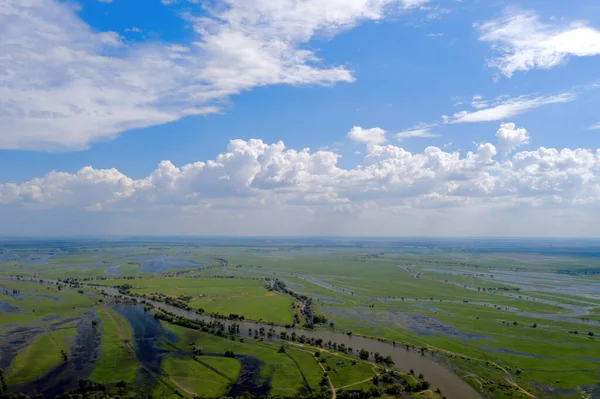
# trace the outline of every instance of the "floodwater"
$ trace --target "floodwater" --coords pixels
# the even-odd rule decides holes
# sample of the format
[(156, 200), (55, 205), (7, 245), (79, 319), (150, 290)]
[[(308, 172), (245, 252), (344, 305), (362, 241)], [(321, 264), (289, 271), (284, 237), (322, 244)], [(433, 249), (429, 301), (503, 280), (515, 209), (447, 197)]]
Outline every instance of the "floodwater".
[(171, 270), (171, 269), (192, 268), (205, 264), (205, 262), (191, 259), (176, 257), (169, 255), (160, 255), (144, 261), (140, 265), (140, 269), (142, 272), (158, 274)]
[[(356, 336), (349, 336), (345, 334), (326, 330), (318, 330), (312, 331), (279, 327), (274, 326), (275, 336), (279, 336), (280, 332), (285, 331), (289, 334), (294, 331), (299, 335), (304, 335), (310, 338), (321, 339), (325, 342), (332, 341), (358, 350), (365, 349), (371, 352), (379, 352), (385, 356), (390, 355), (395, 363), (396, 368), (406, 372), (412, 369), (417, 373), (423, 373), (425, 377), (431, 384), (433, 388), (439, 388), (448, 399), (481, 399), (481, 395), (469, 385), (445, 366), (437, 362), (429, 355), (422, 355), (415, 350), (407, 350), (402, 346), (394, 346), (390, 343), (368, 338)], [(156, 307), (192, 320), (210, 320), (210, 317), (190, 312), (159, 302), (145, 300)], [(248, 329), (258, 329), (266, 325), (250, 322), (236, 322), (225, 320), (219, 320), (227, 326), (236, 323), (240, 325), (240, 331), (248, 331)], [(110, 287), (101, 287), (105, 293), (112, 296), (120, 295), (117, 289)], [(132, 296), (125, 296), (131, 299), (144, 300), (144, 298)], [(127, 319), (127, 314), (123, 314)]]
[[(361, 349), (365, 349), (373, 353), (378, 352), (385, 356), (391, 356), (397, 369), (408, 372), (412, 369), (417, 373), (423, 373), (434, 389), (439, 388), (448, 399), (481, 399), (481, 395), (446, 366), (437, 362), (430, 354), (424, 355), (415, 350), (408, 350), (402, 346), (369, 338), (344, 334), (327, 330), (317, 330), (313, 331), (273, 326), (276, 338), (283, 330), (289, 334), (295, 331), (298, 336), (304, 335), (309, 338), (321, 339), (354, 348), (355, 352)], [(161, 337), (169, 338), (168, 334), (152, 316), (143, 311), (142, 306), (116, 305), (114, 309), (132, 325), (134, 336), (134, 348), (139, 361), (151, 371), (156, 373), (160, 371), (161, 358), (166, 351), (154, 347)], [(74, 362), (70, 360), (65, 365), (51, 372), (51, 376), (58, 381), (63, 378), (64, 387), (59, 390), (63, 392), (75, 383), (77, 379), (88, 377), (94, 362), (79, 362), (83, 365), (87, 364), (87, 374), (82, 371), (68, 373), (65, 369), (71, 367)], [(210, 317), (186, 311), (176, 307), (134, 296), (123, 296), (131, 299), (144, 300), (158, 308), (189, 319), (209, 321)], [(42, 390), (49, 393), (58, 392), (56, 384), (50, 384), (51, 380), (45, 376), (42, 380), (19, 388), (28, 389), (25, 393)], [(240, 331), (260, 329), (266, 325), (261, 323), (220, 320), (226, 327), (235, 323), (240, 326)], [(91, 351), (89, 356), (95, 360), (100, 344), (100, 335), (87, 335), (90, 342), (97, 342), (97, 349)], [(122, 296), (115, 287), (100, 287), (109, 296)], [(84, 335), (78, 331), (77, 342)], [(259, 384), (256, 389), (261, 389)]]
[(171, 333), (162, 327), (159, 321), (149, 313), (144, 311), (144, 307), (137, 305), (115, 304), (110, 307), (127, 320), (131, 326), (133, 334), (134, 350), (138, 361), (151, 371), (155, 373), (160, 373), (162, 354), (166, 351), (159, 349), (157, 344), (164, 338), (172, 342), (176, 337)]
[(89, 377), (98, 358), (101, 342), (101, 335), (99, 329), (93, 326), (90, 319), (93, 318), (94, 309), (86, 312), (77, 327), (77, 331), (74, 344), (70, 352), (69, 359), (45, 375), (32, 382), (23, 385), (15, 386), (11, 386), (10, 390), (17, 393), (24, 393), (28, 395), (33, 396), (38, 393), (42, 394), (47, 398), (53, 398), (78, 387), (78, 381)]
[[(584, 320), (578, 318), (589, 314), (589, 308), (595, 306), (591, 304), (587, 307), (565, 304), (560, 302), (527, 297), (529, 299), (538, 302), (565, 308), (571, 310), (571, 313), (560, 314), (533, 312), (524, 312), (517, 308), (504, 306), (499, 306), (503, 310), (508, 311), (525, 316), (548, 320), (561, 321), (596, 326), (600, 326), (600, 322)], [(323, 281), (311, 276), (293, 275), (297, 278), (308, 281), (318, 286), (343, 295), (351, 295), (352, 297), (368, 300), (367, 304), (377, 301), (385, 303), (400, 302), (416, 302), (424, 299), (414, 298), (402, 298), (371, 296), (358, 294), (348, 289), (339, 287)], [(505, 282), (516, 282), (511, 285), (519, 286), (522, 289), (532, 291), (541, 290), (537, 287), (523, 284), (516, 284), (517, 277), (508, 274), (502, 275), (500, 271), (494, 271), (494, 279), (502, 282), (506, 275)], [(545, 289), (543, 290), (565, 293), (570, 292), (558, 287), (560, 283), (559, 280), (553, 280), (557, 285), (555, 290)], [(490, 303), (469, 301), (470, 304), (490, 307), (498, 307), (495, 305)], [(590, 283), (582, 288), (589, 290), (600, 289), (600, 281), (597, 285)], [(522, 292), (518, 294), (498, 294), (511, 297), (526, 297), (526, 292)], [(543, 274), (557, 277), (549, 273), (529, 273), (532, 280)], [(458, 300), (444, 300), (443, 303), (461, 303), (464, 301)], [(428, 268), (429, 271), (447, 271), (444, 269)], [(449, 274), (463, 274), (462, 272), (452, 271), (448, 270)], [(586, 297), (595, 298), (594, 295), (587, 294)], [(572, 282), (567, 286), (572, 287), (576, 284)], [(321, 302), (328, 302), (326, 299)]]
[(20, 308), (9, 303), (4, 301), (0, 301), (0, 314), (15, 313), (21, 312)]
[[(138, 385), (148, 387), (154, 386), (152, 378), (162, 379), (164, 376), (161, 370), (161, 363), (165, 356), (173, 356), (177, 357), (186, 356), (191, 357), (192, 353), (183, 352), (174, 345), (172, 351), (158, 345), (164, 340), (168, 343), (174, 343), (176, 338), (172, 333), (164, 328), (161, 324), (150, 312), (146, 312), (141, 305), (115, 304), (110, 306), (128, 321), (132, 328), (133, 334), (134, 349), (137, 360), (142, 364), (143, 368), (137, 378)], [(259, 396), (267, 394), (271, 390), (270, 381), (260, 378), (261, 362), (256, 358), (245, 355), (235, 355), (236, 359), (240, 362), (241, 366), (240, 376), (235, 381), (224, 375), (201, 359), (208, 357), (223, 357), (225, 354), (207, 353), (196, 360), (201, 364), (230, 380), (231, 384), (227, 397), (236, 397), (248, 392)]]
[(113, 266), (106, 269), (104, 273), (107, 275), (119, 275), (121, 274), (119, 269), (124, 266), (122, 265), (116, 265), (118, 266)]

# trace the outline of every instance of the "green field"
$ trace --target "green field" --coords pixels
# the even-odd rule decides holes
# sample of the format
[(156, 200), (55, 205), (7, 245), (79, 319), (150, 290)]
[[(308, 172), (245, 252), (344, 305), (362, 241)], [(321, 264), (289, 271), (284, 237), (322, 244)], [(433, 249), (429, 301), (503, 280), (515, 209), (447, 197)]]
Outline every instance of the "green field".
[[(288, 245), (192, 246), (168, 244), (141, 245), (108, 243), (100, 246), (75, 246), (50, 257), (48, 261), (28, 265), (15, 260), (2, 263), (2, 274), (24, 276), (20, 282), (10, 278), (0, 281), (0, 326), (6, 337), (18, 327), (30, 332), (5, 371), (8, 385), (18, 385), (43, 376), (61, 363), (60, 349), (70, 354), (78, 324), (96, 322), (101, 339), (98, 356), (88, 378), (116, 392), (123, 380), (129, 393), (144, 392), (166, 397), (189, 396), (216, 397), (228, 394), (243, 367), (239, 355), (255, 359), (261, 364), (256, 379), (269, 382), (269, 394), (278, 396), (329, 391), (328, 383), (323, 389), (324, 368), (335, 390), (371, 389), (374, 385), (368, 380), (379, 371), (373, 364), (331, 350), (323, 352), (321, 365), (315, 360), (315, 349), (292, 343), (280, 354), (280, 344), (245, 337), (245, 342), (168, 324), (162, 326), (175, 336), (158, 344), (166, 351), (158, 371), (139, 362), (133, 328), (123, 316), (111, 309), (111, 299), (100, 295), (101, 289), (56, 284), (55, 278), (77, 278), (83, 284), (114, 286), (128, 285), (130, 294), (165, 302), (171, 300), (207, 314), (232, 315), (278, 325), (309, 324), (305, 314), (296, 309), (301, 295), (311, 299), (312, 312), (327, 319), (326, 323), (314, 326), (317, 330), (334, 331), (379, 338), (426, 349), (484, 395), (497, 399), (531, 395), (543, 398), (593, 398), (600, 375), (600, 326), (600, 283), (594, 258), (555, 254), (551, 255), (488, 250), (484, 253), (415, 246), (396, 248), (372, 243), (364, 247)], [(162, 262), (178, 262), (198, 262), (187, 268), (166, 268)], [(193, 358), (191, 344), (201, 347), (204, 355)], [(287, 292), (272, 288), (273, 279), (285, 284)], [(142, 380), (151, 381), (152, 388), (144, 389), (137, 385)], [(234, 351), (235, 359), (222, 357), (225, 351)], [(425, 391), (412, 396), (427, 397), (436, 393)], [(407, 381), (414, 377), (402, 375)]]
[(202, 364), (192, 359), (185, 359), (167, 358), (164, 362), (163, 367), (164, 371), (168, 374), (170, 379), (175, 385), (188, 394), (199, 396), (214, 397), (220, 397), (226, 395), (231, 380), (224, 377), (220, 374), (207, 367), (203, 363), (207, 363), (213, 368), (223, 373), (229, 374), (232, 378), (236, 378), (239, 373), (240, 367), (239, 363), (234, 359), (212, 358), (202, 359)]
[(129, 284), (133, 286), (129, 292), (150, 296), (154, 294), (162, 294), (172, 298), (178, 299), (186, 297), (190, 298), (188, 304), (193, 308), (226, 315), (233, 314), (243, 315), (246, 319), (258, 321), (262, 320), (279, 324), (293, 323), (292, 299), (275, 292), (271, 292), (264, 288), (264, 283), (260, 280), (221, 278), (202, 279), (198, 278), (147, 278), (131, 280), (112, 280), (99, 283), (105, 285), (118, 285)]
[(10, 366), (7, 381), (8, 385), (18, 385), (26, 383), (44, 375), (59, 365), (64, 361), (60, 351), (64, 351), (68, 353), (70, 341), (75, 334), (75, 329), (67, 329), (51, 333), (46, 333), (39, 336), (26, 348), (17, 355), (13, 360)]
[(117, 383), (121, 381), (128, 383), (133, 382), (139, 367), (133, 349), (131, 326), (117, 314), (109, 308), (101, 308), (96, 313), (100, 320), (99, 328), (101, 329), (102, 339), (99, 358), (90, 377), (91, 380), (101, 383)]

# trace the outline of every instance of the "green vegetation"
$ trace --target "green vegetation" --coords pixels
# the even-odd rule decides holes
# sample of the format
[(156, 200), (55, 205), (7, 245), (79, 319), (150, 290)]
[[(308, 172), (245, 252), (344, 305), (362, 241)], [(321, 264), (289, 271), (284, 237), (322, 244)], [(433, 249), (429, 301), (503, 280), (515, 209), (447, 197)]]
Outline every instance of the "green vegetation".
[(320, 362), (325, 368), (335, 388), (348, 388), (355, 384), (364, 382), (369, 380), (377, 373), (376, 368), (372, 364), (349, 357), (335, 353), (322, 352), (320, 358)]
[(130, 292), (139, 295), (145, 295), (149, 297), (159, 294), (182, 301), (194, 309), (202, 309), (206, 312), (226, 315), (233, 314), (241, 315), (250, 320), (263, 320), (283, 325), (293, 322), (292, 311), (292, 299), (279, 293), (270, 291), (265, 288), (263, 281), (254, 279), (214, 278), (209, 279), (187, 278), (152, 278), (148, 279), (124, 280), (111, 280), (99, 282), (100, 284), (116, 286), (127, 284), (132, 286)]
[[(187, 394), (206, 397), (219, 397), (223, 396), (228, 392), (228, 388), (232, 378), (227, 378), (222, 375), (226, 373), (236, 378), (239, 374), (240, 366), (236, 359), (216, 358), (211, 358), (201, 359), (201, 362), (190, 359), (180, 359), (169, 357), (163, 363), (163, 370), (169, 375), (169, 379), (178, 387)], [(208, 364), (210, 368), (205, 365)]]
[[(42, 279), (80, 277), (82, 282), (110, 286), (128, 285), (130, 293), (177, 303), (206, 314), (235, 315), (265, 323), (305, 325), (310, 317), (291, 296), (269, 290), (266, 278), (283, 282), (289, 291), (312, 298), (311, 312), (328, 321), (317, 328), (373, 337), (426, 349), (427, 355), (447, 364), (472, 386), (494, 398), (513, 398), (530, 394), (538, 397), (581, 398), (580, 392), (590, 391), (600, 379), (600, 326), (600, 301), (598, 293), (597, 257), (577, 255), (577, 251), (549, 255), (509, 249), (477, 251), (468, 244), (453, 246), (397, 246), (390, 242), (371, 242), (363, 246), (318, 244), (312, 247), (292, 241), (279, 243), (202, 246), (169, 243), (137, 245), (133, 243), (75, 246), (53, 255), (47, 263), (2, 262), (2, 273)], [(307, 391), (322, 392), (324, 368), (333, 386), (341, 391), (375, 387), (368, 379), (381, 371), (378, 366), (334, 350), (321, 352), (319, 365), (314, 356), (315, 349), (292, 342), (263, 342), (244, 335), (244, 342), (162, 323), (178, 340), (160, 342), (161, 348), (172, 353), (165, 356), (153, 390), (157, 396), (183, 395), (208, 397), (226, 395), (240, 371), (242, 355), (260, 361), (259, 380), (270, 382), (271, 394), (284, 396)], [(109, 297), (102, 305), (89, 287), (79, 294), (76, 285), (5, 280), (0, 280), (0, 301), (9, 311), (0, 314), (0, 326), (8, 331), (16, 327), (48, 332), (28, 341), (4, 374), (11, 384), (35, 379), (60, 364), (60, 344), (68, 352), (78, 321), (91, 322), (83, 313), (95, 308), (102, 340), (100, 356), (90, 378), (111, 386), (121, 381), (135, 386), (140, 365), (134, 354), (131, 326), (111, 309)], [(200, 260), (205, 263), (155, 274), (142, 272), (140, 265), (149, 259), (158, 258)], [(414, 376), (402, 375), (398, 377), (415, 385), (420, 381)], [(417, 397), (438, 395), (425, 389)], [(193, 358), (193, 346), (204, 353)], [(226, 352), (233, 352), (233, 357), (223, 357)]]
[(7, 378), (7, 384), (12, 385), (20, 385), (34, 380), (44, 375), (63, 362), (68, 358), (68, 344), (75, 333), (75, 329), (66, 329), (52, 333), (45, 333), (40, 335), (27, 347), (14, 358), (10, 366)]
[(117, 314), (108, 308), (102, 308), (95, 313), (101, 320), (99, 327), (94, 328), (101, 328), (102, 340), (100, 354), (99, 358), (90, 377), (93, 381), (104, 384), (124, 381), (128, 383), (134, 380), (138, 367), (132, 344), (132, 334), (130, 326)]

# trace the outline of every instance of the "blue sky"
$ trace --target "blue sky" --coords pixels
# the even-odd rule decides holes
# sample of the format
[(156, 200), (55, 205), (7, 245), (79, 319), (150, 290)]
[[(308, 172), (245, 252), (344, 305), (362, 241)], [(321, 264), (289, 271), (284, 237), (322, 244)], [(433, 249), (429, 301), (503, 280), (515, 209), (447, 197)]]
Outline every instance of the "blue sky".
[[(0, 215), (7, 217), (0, 234), (146, 233), (151, 234), (276, 234), (471, 235), (600, 235), (589, 215), (600, 201), (599, 123), (600, 77), (600, 3), (590, 0), (573, 3), (560, 1), (386, 0), (281, 0), (231, 0), (193, 1), (128, 0), (63, 2), (54, 0), (7, 0), (0, 13), (0, 54), (7, 54), (0, 65), (0, 175)], [(168, 173), (157, 167), (162, 160), (174, 167)], [(459, 229), (452, 227), (466, 218), (472, 221)], [(531, 218), (527, 226), (519, 226), (524, 214)], [(564, 227), (563, 219), (583, 221)], [(147, 219), (170, 221), (152, 225)], [(233, 139), (245, 144), (227, 146)]]

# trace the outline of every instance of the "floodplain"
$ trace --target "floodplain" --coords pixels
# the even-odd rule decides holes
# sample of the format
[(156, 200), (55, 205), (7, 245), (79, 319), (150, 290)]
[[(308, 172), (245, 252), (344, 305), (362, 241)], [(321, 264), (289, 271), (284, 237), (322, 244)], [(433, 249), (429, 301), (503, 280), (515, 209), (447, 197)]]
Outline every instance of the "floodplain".
[(600, 243), (594, 241), (506, 240), (230, 239), (139, 239), (102, 241), (7, 241), (0, 250), (0, 366), (6, 391), (50, 398), (70, 392), (106, 392), (124, 397), (224, 397), (253, 396), (341, 398), (401, 397), (460, 398), (600, 398), (600, 268), (598, 264)]

